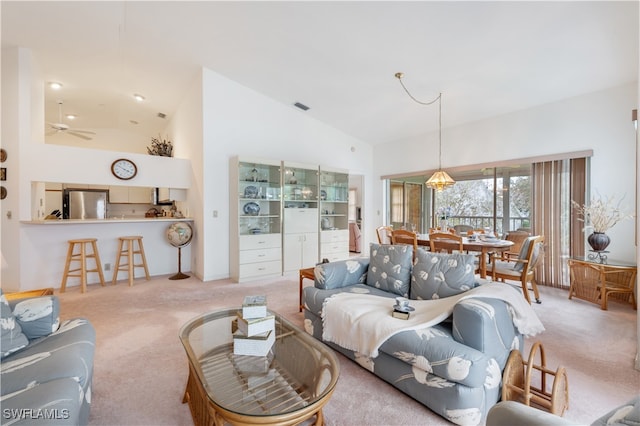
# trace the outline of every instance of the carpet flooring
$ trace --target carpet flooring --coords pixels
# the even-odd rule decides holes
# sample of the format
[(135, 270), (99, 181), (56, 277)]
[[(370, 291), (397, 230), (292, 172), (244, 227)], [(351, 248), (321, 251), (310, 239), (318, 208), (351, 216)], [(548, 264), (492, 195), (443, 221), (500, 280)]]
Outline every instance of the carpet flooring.
[[(155, 277), (151, 280), (137, 279), (131, 288), (124, 280), (113, 286), (90, 285), (83, 295), (76, 286), (60, 295), (62, 318), (86, 317), (95, 325), (97, 337), (90, 425), (193, 425), (187, 404), (181, 404), (188, 371), (186, 355), (178, 337), (181, 326), (194, 317), (218, 308), (240, 306), (244, 295), (265, 294), (270, 308), (302, 328), (303, 314), (298, 312), (298, 274), (291, 274), (283, 277), (239, 284), (228, 281), (203, 282), (193, 277), (172, 282), (167, 276)], [(636, 345), (636, 312), (628, 305), (612, 302), (608, 311), (601, 311), (597, 305), (579, 300), (568, 300), (566, 291), (543, 287), (541, 293), (542, 304), (533, 306), (546, 328), (546, 332), (526, 341), (524, 355), (526, 359), (532, 343), (537, 340), (544, 345), (547, 367), (554, 371), (561, 365), (567, 369), (570, 399), (565, 418), (580, 424), (588, 424), (612, 408), (625, 402), (640, 392), (640, 372), (633, 368)], [(450, 423), (338, 353), (341, 369), (341, 374), (333, 396), (324, 409), (326, 425), (446, 425)]]

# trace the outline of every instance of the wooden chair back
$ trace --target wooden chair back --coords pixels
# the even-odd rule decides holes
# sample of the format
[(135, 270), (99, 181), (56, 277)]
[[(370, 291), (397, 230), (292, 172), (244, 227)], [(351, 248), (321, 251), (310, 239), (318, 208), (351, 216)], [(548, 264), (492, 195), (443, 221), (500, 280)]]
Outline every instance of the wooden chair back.
[(469, 225), (462, 224), (458, 224), (453, 227), (455, 231), (455, 233), (462, 236), (463, 235), (468, 235), (469, 232), (473, 233), (473, 227)]
[(530, 235), (527, 231), (511, 231), (506, 234), (504, 239), (510, 241), (514, 242), (514, 245), (507, 251), (502, 252), (502, 260), (507, 261), (515, 257), (518, 257), (520, 253), (523, 244)]
[(393, 229), (392, 227), (388, 226), (381, 226), (377, 228), (376, 227), (376, 232), (379, 244), (392, 244), (392, 240), (391, 237)]
[(418, 240), (417, 233), (408, 230), (401, 229), (397, 230), (393, 230), (391, 236), (392, 244), (405, 244), (413, 246), (413, 254), (414, 260), (416, 255), (418, 246), (417, 242)]
[(455, 250), (461, 253), (464, 251), (463, 246), (463, 237), (452, 233), (444, 232), (436, 232), (429, 235), (430, 250), (433, 252), (438, 252), (453, 253)]

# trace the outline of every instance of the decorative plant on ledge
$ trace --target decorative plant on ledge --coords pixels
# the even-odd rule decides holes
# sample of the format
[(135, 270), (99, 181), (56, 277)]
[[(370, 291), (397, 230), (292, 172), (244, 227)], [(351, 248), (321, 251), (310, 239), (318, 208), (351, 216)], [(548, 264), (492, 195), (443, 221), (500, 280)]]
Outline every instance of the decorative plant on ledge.
[(633, 217), (633, 215), (625, 213), (620, 209), (620, 204), (622, 199), (614, 205), (614, 197), (612, 196), (605, 199), (599, 197), (592, 197), (590, 205), (581, 205), (572, 200), (571, 203), (581, 217), (577, 219), (585, 223), (584, 230), (590, 229), (594, 232), (588, 236), (588, 241), (595, 252), (604, 251), (611, 241), (605, 232), (621, 221)]
[(153, 155), (159, 156), (172, 157), (173, 148), (171, 140), (166, 139), (162, 139), (159, 134), (158, 138), (151, 138), (152, 143), (150, 147), (147, 147), (148, 154)]

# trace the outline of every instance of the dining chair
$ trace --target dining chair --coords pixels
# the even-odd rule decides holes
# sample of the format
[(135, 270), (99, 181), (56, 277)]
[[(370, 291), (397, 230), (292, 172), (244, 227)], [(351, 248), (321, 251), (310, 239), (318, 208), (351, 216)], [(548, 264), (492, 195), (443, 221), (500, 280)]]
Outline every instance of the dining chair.
[(524, 242), (531, 234), (525, 231), (510, 231), (505, 235), (504, 240), (511, 241), (515, 244), (507, 251), (501, 252), (501, 260), (505, 261), (509, 261), (518, 257), (522, 246)]
[(389, 226), (379, 226), (381, 227), (376, 228), (377, 237), (380, 244), (392, 244), (391, 233), (392, 235), (393, 228)]
[(429, 235), (429, 240), (430, 248), (431, 252), (441, 252), (452, 253), (455, 251), (462, 253), (464, 252), (463, 245), (463, 240), (462, 236), (446, 232), (436, 232)]
[(455, 229), (456, 234), (463, 236), (463, 235), (467, 235), (469, 231), (473, 232), (473, 227), (469, 225), (463, 224), (458, 224), (453, 227), (454, 231)]
[(414, 261), (416, 255), (418, 246), (417, 242), (418, 240), (417, 233), (407, 230), (400, 229), (396, 230), (392, 230), (391, 237), (392, 244), (405, 244), (413, 246), (413, 255)]
[(500, 255), (494, 253), (491, 257), (491, 263), (487, 272), (492, 276), (493, 280), (499, 280), (503, 282), (506, 280), (519, 281), (521, 284), (523, 294), (528, 303), (531, 304), (528, 283), (531, 283), (531, 287), (534, 293), (536, 303), (541, 303), (537, 286), (535, 279), (535, 270), (538, 263), (543, 258), (544, 242), (544, 236), (539, 235), (537, 236), (529, 236), (523, 243), (518, 257), (514, 258), (507, 262), (500, 260)]

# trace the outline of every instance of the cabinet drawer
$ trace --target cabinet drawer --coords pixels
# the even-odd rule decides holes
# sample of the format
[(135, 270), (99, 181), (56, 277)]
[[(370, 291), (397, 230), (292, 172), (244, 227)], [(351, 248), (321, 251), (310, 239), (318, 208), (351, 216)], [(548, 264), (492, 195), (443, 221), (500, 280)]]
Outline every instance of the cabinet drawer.
[(281, 234), (259, 234), (257, 235), (244, 235), (240, 236), (240, 250), (264, 249), (265, 248), (277, 248), (281, 247)]
[(348, 230), (331, 230), (327, 231), (321, 231), (321, 243), (338, 242), (348, 242), (349, 238), (349, 234)]
[(270, 248), (268, 249), (244, 250), (240, 251), (240, 255), (239, 258), (240, 264), (245, 264), (250, 263), (272, 261), (279, 261), (281, 258), (281, 248)]
[(279, 274), (281, 273), (281, 261), (272, 261), (270, 262), (262, 262), (247, 264), (240, 265), (240, 275), (241, 279), (251, 277), (264, 275)]
[(324, 243), (321, 244), (321, 249), (323, 258), (325, 254), (338, 253), (345, 253), (348, 257), (348, 243), (339, 241), (338, 242)]

